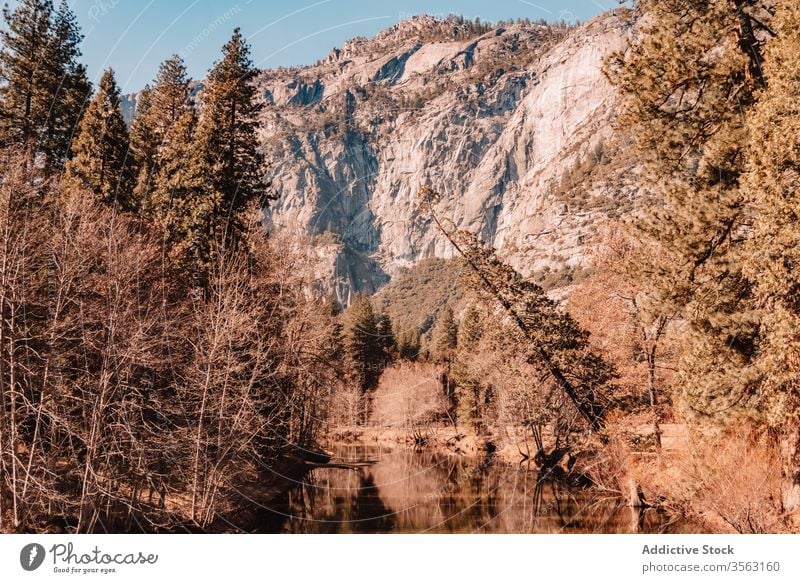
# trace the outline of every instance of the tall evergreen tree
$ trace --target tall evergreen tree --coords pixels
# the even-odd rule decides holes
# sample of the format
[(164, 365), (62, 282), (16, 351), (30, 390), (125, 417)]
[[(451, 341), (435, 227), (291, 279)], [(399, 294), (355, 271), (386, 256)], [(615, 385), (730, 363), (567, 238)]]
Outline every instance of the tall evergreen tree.
[(455, 321), (453, 310), (448, 304), (440, 311), (432, 332), (431, 343), (431, 356), (434, 361), (441, 362), (449, 361), (453, 356), (457, 345), (458, 333), (458, 327)]
[(6, 25), (0, 32), (3, 47), (0, 53), (0, 146), (17, 145), (25, 149), (29, 163), (33, 162), (36, 146), (46, 122), (53, 97), (50, 91), (52, 80), (47, 60), (51, 46), (51, 21), (53, 9), (51, 0), (22, 0), (14, 10), (5, 5), (3, 12)]
[(54, 12), (51, 0), (24, 0), (12, 11), (7, 7), (3, 10), (7, 28), (1, 32), (3, 48), (0, 58), (0, 144), (20, 146), (26, 150), (28, 163), (42, 167), (47, 175), (61, 169), (69, 154), (71, 140), (91, 92), (85, 69), (78, 61), (82, 36), (74, 14), (64, 0)]
[(78, 64), (70, 69), (65, 78), (59, 99), (61, 103), (58, 110), (59, 116), (54, 118), (52, 144), (46, 148), (46, 170), (53, 172), (65, 169), (66, 161), (72, 157), (72, 143), (76, 137), (84, 114), (92, 98), (93, 90), (85, 65)]
[(155, 121), (156, 132), (163, 136), (168, 130), (183, 114), (189, 106), (189, 85), (190, 81), (183, 58), (176, 54), (161, 63), (159, 70), (153, 85), (152, 103), (157, 114)]
[(344, 379), (345, 371), (343, 366), (346, 357), (345, 348), (344, 329), (340, 317), (341, 309), (333, 292), (327, 296), (323, 305), (323, 312), (329, 315), (333, 318), (329, 336), (326, 340), (324, 351), (330, 361), (334, 366), (335, 377), (340, 380)]
[(470, 305), (464, 314), (458, 327), (457, 348), (454, 352), (451, 373), (447, 379), (450, 390), (453, 410), (460, 422), (480, 428), (482, 424), (484, 407), (487, 395), (487, 387), (479, 372), (475, 370), (475, 360), (480, 348), (480, 343), (483, 336), (483, 322), (481, 314), (475, 305)]
[(769, 87), (760, 97), (758, 105), (748, 118), (748, 171), (744, 184), (752, 218), (752, 227), (745, 254), (744, 271), (749, 280), (754, 282), (754, 296), (759, 325), (759, 339), (753, 358), (758, 380), (757, 387), (743, 403), (751, 416), (774, 428), (781, 429), (784, 437), (784, 506), (793, 513), (800, 508), (800, 335), (800, 271), (800, 152), (800, 58), (800, 4), (786, 1), (777, 4), (778, 9), (773, 26), (779, 36), (767, 46), (764, 68)]
[(51, 97), (45, 130), (37, 149), (43, 153), (45, 172), (51, 174), (61, 169), (69, 156), (71, 143), (84, 110), (91, 96), (91, 85), (86, 74), (85, 67), (76, 61), (81, 55), (79, 46), (83, 38), (75, 17), (66, 1), (62, 0), (55, 14), (46, 57), (47, 86)]
[(367, 295), (359, 294), (355, 299), (344, 315), (344, 328), (345, 346), (353, 380), (363, 392), (377, 386), (383, 363), (383, 349), (370, 299)]
[[(154, 164), (157, 168), (150, 204), (153, 217), (164, 226), (174, 254), (195, 275), (198, 285), (202, 285), (209, 262), (220, 246), (229, 246), (238, 242), (241, 230), (239, 213), (252, 201), (262, 195), (266, 187), (261, 178), (263, 159), (259, 152), (256, 134), (257, 122), (256, 90), (251, 83), (256, 72), (249, 58), (249, 48), (237, 28), (232, 39), (224, 46), (222, 59), (211, 70), (203, 96), (201, 112), (198, 120), (191, 108), (182, 114), (169, 131), (156, 123), (148, 124), (147, 133), (165, 132), (162, 146)], [(154, 101), (163, 97), (163, 106), (170, 111), (180, 112), (180, 91), (171, 92), (150, 91), (148, 108), (157, 109)], [(183, 84), (182, 64), (172, 59), (162, 68), (163, 78), (174, 80), (169, 86), (173, 89)]]
[(149, 201), (150, 212), (154, 220), (161, 228), (171, 253), (180, 265), (192, 272), (201, 284), (202, 273), (213, 250), (213, 199), (207, 195), (206, 184), (210, 178), (202, 164), (194, 163), (194, 137), (198, 121), (194, 110), (188, 109), (167, 132), (157, 157), (158, 172), (154, 180), (154, 188)]
[(80, 125), (76, 139), (72, 145), (73, 157), (67, 164), (65, 177), (67, 181), (90, 190), (102, 201), (108, 203), (118, 203), (126, 207), (130, 206), (133, 183), (133, 160), (129, 153), (129, 136), (120, 108), (120, 94), (112, 70), (108, 68), (102, 76), (97, 91), (86, 110)]
[(635, 138), (639, 156), (646, 168), (645, 180), (653, 199), (649, 215), (640, 222), (641, 235), (660, 249), (638, 267), (644, 290), (665, 313), (681, 314), (687, 321), (684, 356), (676, 379), (684, 407), (698, 415), (718, 418), (731, 412), (732, 406), (757, 385), (751, 364), (758, 333), (758, 322), (753, 312), (752, 283), (741, 271), (743, 234), (747, 231), (746, 203), (740, 182), (745, 168), (746, 114), (755, 105), (757, 92), (767, 86), (762, 66), (763, 40), (770, 37), (771, 0), (712, 0), (704, 3), (687, 0), (640, 0), (637, 4), (643, 27), (626, 52), (618, 55), (609, 62), (609, 75), (626, 96), (626, 107), (620, 126)]
[(384, 365), (388, 365), (394, 358), (397, 351), (397, 342), (395, 337), (391, 320), (388, 314), (384, 313), (377, 317), (376, 325), (381, 347), (383, 354)]
[(483, 323), (481, 315), (478, 309), (474, 305), (470, 305), (465, 312), (458, 327), (458, 335), (457, 344), (460, 352), (470, 352), (474, 350), (480, 341), (483, 334)]
[(398, 354), (401, 359), (410, 361), (414, 361), (419, 358), (421, 350), (421, 335), (418, 328), (414, 328), (414, 329), (401, 332), (398, 338)]
[(135, 197), (145, 212), (151, 211), (150, 197), (158, 170), (158, 159), (159, 151), (169, 131), (189, 107), (189, 81), (184, 63), (180, 56), (176, 55), (162, 63), (152, 88), (148, 86), (140, 95), (137, 105), (137, 111), (131, 126), (131, 147), (138, 164), (138, 172)]
[(225, 243), (235, 240), (239, 231), (237, 215), (249, 202), (263, 196), (266, 188), (262, 175), (263, 159), (258, 149), (256, 114), (258, 110), (256, 89), (252, 82), (257, 72), (250, 59), (248, 45), (237, 27), (231, 39), (223, 48), (222, 59), (210, 70), (203, 98), (203, 106), (200, 121), (196, 133), (194, 162), (208, 178), (206, 190), (213, 212), (209, 231), (214, 233), (217, 239)]
[(158, 137), (152, 119), (152, 88), (147, 84), (139, 94), (136, 101), (136, 108), (130, 128), (130, 149), (137, 161), (136, 176), (133, 196), (136, 207), (142, 212), (149, 215), (152, 207), (151, 195), (157, 173), (156, 162), (162, 144)]

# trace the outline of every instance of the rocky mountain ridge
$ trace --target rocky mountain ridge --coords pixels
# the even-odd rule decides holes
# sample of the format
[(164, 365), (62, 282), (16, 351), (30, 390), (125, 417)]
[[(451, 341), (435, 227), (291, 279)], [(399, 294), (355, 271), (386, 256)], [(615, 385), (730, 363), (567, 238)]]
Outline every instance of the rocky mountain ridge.
[(353, 39), (312, 66), (262, 71), (257, 81), (264, 103), (261, 113), (261, 134), (267, 174), (278, 198), (266, 212), (269, 226), (300, 244), (311, 244), (323, 266), (320, 273), (325, 288), (334, 290), (344, 304), (355, 290), (373, 292), (395, 274), (425, 258), (453, 256), (453, 249), (416, 210), (416, 195), (421, 185), (429, 185), (443, 194), (438, 212), (455, 226), (474, 231), (524, 274), (585, 265), (587, 245), (602, 218), (628, 213), (635, 199), (635, 161), (626, 160), (624, 144), (611, 128), (619, 107), (618, 96), (602, 74), (603, 61), (613, 51), (622, 50), (633, 27), (630, 12), (619, 8), (575, 28), (523, 22), (491, 27), (457, 19), (439, 20), (424, 16), (404, 21), (370, 39)]

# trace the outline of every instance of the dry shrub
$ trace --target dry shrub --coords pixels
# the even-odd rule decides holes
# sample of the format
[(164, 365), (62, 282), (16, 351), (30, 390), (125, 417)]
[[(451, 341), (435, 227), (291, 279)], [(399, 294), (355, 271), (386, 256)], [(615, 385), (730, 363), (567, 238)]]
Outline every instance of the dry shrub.
[(372, 405), (372, 417), (374, 424), (384, 427), (401, 428), (415, 428), (447, 418), (448, 402), (442, 390), (437, 369), (434, 365), (428, 364), (404, 362), (385, 370), (374, 393)]
[(152, 237), (139, 231), (137, 223), (94, 201), (93, 197), (83, 192), (55, 192), (30, 180), (23, 172), (4, 175), (0, 213), (4, 225), (0, 296), (0, 430), (11, 439), (0, 441), (0, 530), (46, 529), (55, 526), (82, 532), (108, 529), (139, 514), (152, 512), (153, 524), (160, 520), (159, 498), (163, 502), (163, 479), (171, 450), (164, 423), (170, 398), (160, 380), (168, 377), (166, 330), (172, 327), (161, 308), (170, 302), (164, 292), (159, 249)]
[(598, 448), (596, 452), (586, 464), (577, 465), (576, 469), (590, 478), (594, 487), (597, 491), (616, 496), (624, 496), (629, 489), (631, 481), (635, 482), (635, 478), (631, 475), (632, 463), (632, 453), (629, 446), (622, 438), (611, 438), (605, 447)]
[(231, 500), (237, 501), (237, 488), (256, 467), (267, 465), (283, 451), (312, 446), (323, 422), (339, 377), (327, 360), (334, 329), (334, 316), (312, 295), (313, 264), (290, 250), (278, 253), (263, 233), (259, 212), (250, 212), (249, 250), (221, 253), (212, 263), (206, 297), (193, 302), (187, 321), (190, 325), (191, 357), (176, 389), (187, 415), (183, 430), (192, 446), (190, 455), (183, 454), (192, 501), (191, 519), (202, 526), (210, 525), (220, 510), (232, 510)]
[(360, 389), (355, 383), (345, 383), (336, 391), (331, 396), (326, 417), (330, 427), (335, 428), (353, 428), (361, 423), (365, 416), (364, 413), (365, 402)]
[(704, 529), (714, 532), (730, 532), (751, 534), (784, 532), (785, 525), (781, 503), (781, 468), (779, 451), (774, 439), (770, 434), (744, 427), (733, 430), (704, 435), (699, 432), (680, 443), (660, 460), (657, 468), (652, 466), (646, 471), (639, 472), (646, 490), (661, 493), (681, 512), (703, 524)]

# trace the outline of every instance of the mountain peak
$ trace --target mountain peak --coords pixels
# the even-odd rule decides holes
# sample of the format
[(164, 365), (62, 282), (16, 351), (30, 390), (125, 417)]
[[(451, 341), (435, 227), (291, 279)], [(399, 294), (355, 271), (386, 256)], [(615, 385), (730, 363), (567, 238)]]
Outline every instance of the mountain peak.
[(424, 13), (411, 16), (369, 38), (365, 37), (357, 37), (348, 41), (340, 48), (332, 50), (326, 61), (331, 62), (376, 54), (380, 52), (386, 53), (396, 50), (404, 44), (411, 42), (418, 43), (426, 43), (465, 40), (479, 36), (491, 30), (491, 26), (456, 15), (452, 15), (442, 18), (429, 15)]
[(561, 27), (523, 21), (492, 26), (456, 17), (440, 19), (424, 14), (407, 19), (369, 39), (353, 39), (327, 61), (295, 71), (273, 71), (262, 76), (259, 87), (269, 104), (261, 122), (269, 176), (280, 197), (267, 212), (273, 228), (319, 239), (318, 250), (329, 257), (332, 285), (341, 300), (354, 291), (374, 291), (393, 275), (427, 257), (452, 257), (451, 246), (416, 214), (416, 192), (426, 184), (442, 193), (440, 213), (457, 226), (477, 233), (523, 273), (573, 272), (583, 266), (595, 224), (605, 215), (616, 212), (632, 198), (620, 165), (612, 159), (617, 151), (611, 121), (617, 113), (617, 96), (602, 73), (605, 56), (624, 47), (629, 24), (624, 14), (614, 12), (579, 27)]

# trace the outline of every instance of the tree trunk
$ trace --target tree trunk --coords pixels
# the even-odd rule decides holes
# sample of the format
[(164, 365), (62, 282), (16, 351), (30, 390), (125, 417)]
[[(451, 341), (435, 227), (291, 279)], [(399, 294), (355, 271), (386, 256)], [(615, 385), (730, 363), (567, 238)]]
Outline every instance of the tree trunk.
[(658, 403), (656, 384), (656, 347), (654, 345), (647, 355), (648, 381), (648, 393), (651, 407), (655, 407)]
[(783, 485), (782, 490), (784, 510), (795, 525), (800, 525), (800, 428), (795, 424), (785, 430), (781, 442), (781, 449), (783, 461), (782, 474)]
[(747, 10), (753, 4), (752, 0), (733, 0), (732, 5), (739, 22), (739, 29), (737, 32), (737, 40), (742, 52), (748, 59), (748, 67), (745, 73), (748, 81), (755, 84), (760, 89), (766, 88), (767, 84), (764, 74), (763, 67), (763, 57), (760, 43), (755, 32), (752, 19)]

